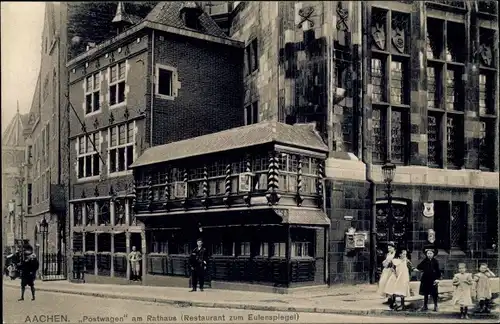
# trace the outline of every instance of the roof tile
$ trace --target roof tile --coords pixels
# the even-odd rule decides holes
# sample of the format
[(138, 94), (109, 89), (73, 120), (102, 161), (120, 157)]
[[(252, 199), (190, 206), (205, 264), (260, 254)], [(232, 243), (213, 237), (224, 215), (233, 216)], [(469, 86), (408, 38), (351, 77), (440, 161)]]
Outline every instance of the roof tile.
[(145, 151), (132, 165), (132, 167), (137, 167), (209, 154), (243, 148), (257, 145), (261, 145), (273, 142), (301, 147), (323, 152), (327, 152), (328, 148), (319, 135), (310, 124), (300, 125), (290, 125), (274, 122), (263, 122), (255, 124), (234, 128), (227, 130), (150, 148)]

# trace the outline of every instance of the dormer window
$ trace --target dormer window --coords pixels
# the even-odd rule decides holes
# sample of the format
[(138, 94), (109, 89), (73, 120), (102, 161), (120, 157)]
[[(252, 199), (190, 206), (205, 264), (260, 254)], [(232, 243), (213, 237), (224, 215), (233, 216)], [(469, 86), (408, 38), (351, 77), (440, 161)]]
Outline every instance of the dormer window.
[(203, 11), (199, 6), (192, 2), (188, 2), (180, 9), (181, 18), (187, 28), (199, 30), (201, 27), (199, 19)]

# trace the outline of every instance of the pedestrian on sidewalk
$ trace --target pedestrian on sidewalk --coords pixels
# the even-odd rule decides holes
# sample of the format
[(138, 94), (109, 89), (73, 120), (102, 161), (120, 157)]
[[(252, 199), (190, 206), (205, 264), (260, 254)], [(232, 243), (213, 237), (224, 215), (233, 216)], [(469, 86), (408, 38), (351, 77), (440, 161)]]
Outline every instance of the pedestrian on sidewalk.
[[(387, 283), (385, 293), (392, 296), (392, 303), (390, 306), (391, 309), (398, 310), (405, 310), (405, 298), (410, 295), (410, 274), (412, 270), (412, 265), (410, 261), (407, 257), (407, 248), (402, 248), (397, 252), (398, 258), (392, 259), (393, 268), (395, 273), (389, 279)], [(401, 301), (400, 307), (396, 305), (396, 298), (399, 297)]]
[(392, 262), (396, 254), (394, 242), (388, 242), (388, 252), (385, 259), (382, 263), (383, 270), (382, 271), (381, 276), (379, 280), (378, 289), (377, 293), (383, 297), (388, 298), (389, 305), (393, 305), (392, 296), (386, 293), (386, 287), (390, 277), (395, 275), (394, 270), (392, 266)]
[(24, 258), (18, 266), (19, 271), (20, 269), (21, 285), (21, 298), (18, 300), (23, 302), (26, 286), (30, 286), (32, 295), (32, 301), (35, 300), (35, 286), (34, 284), (37, 272), (39, 267), (39, 263), (36, 256), (33, 252), (33, 248), (29, 245), (24, 247)]
[(137, 251), (136, 246), (132, 246), (132, 252), (130, 252), (129, 256), (129, 260), (131, 265), (132, 273), (132, 281), (136, 281), (141, 280), (141, 267), (142, 255), (140, 251)]
[(476, 283), (476, 297), (479, 302), (478, 313), (489, 313), (490, 311), (489, 309), (492, 297), (490, 278), (496, 276), (488, 267), (487, 263), (481, 263), (479, 268), (479, 272), (475, 274), (474, 279)]
[(207, 265), (207, 258), (208, 260), (207, 252), (203, 245), (202, 239), (201, 238), (197, 240), (197, 246), (192, 252), (190, 258), (190, 263), (192, 275), (192, 288), (191, 292), (197, 291), (197, 287), (198, 281), (200, 286), (200, 291), (204, 291), (204, 282), (205, 272)]
[(459, 273), (455, 274), (453, 278), (452, 283), (455, 287), (453, 295), (453, 305), (460, 305), (460, 319), (468, 319), (468, 307), (473, 305), (471, 296), (471, 292), (473, 283), (473, 279), (472, 274), (467, 272), (466, 265), (465, 263), (459, 263), (458, 268)]
[(421, 281), (419, 290), (419, 294), (424, 296), (424, 303), (422, 311), (428, 310), (428, 301), (429, 295), (433, 298), (434, 306), (434, 311), (437, 311), (438, 307), (438, 290), (439, 280), (441, 277), (441, 272), (439, 266), (439, 262), (435, 258), (438, 252), (436, 248), (428, 246), (423, 250), (426, 256), (420, 263), (416, 269), (422, 272)]

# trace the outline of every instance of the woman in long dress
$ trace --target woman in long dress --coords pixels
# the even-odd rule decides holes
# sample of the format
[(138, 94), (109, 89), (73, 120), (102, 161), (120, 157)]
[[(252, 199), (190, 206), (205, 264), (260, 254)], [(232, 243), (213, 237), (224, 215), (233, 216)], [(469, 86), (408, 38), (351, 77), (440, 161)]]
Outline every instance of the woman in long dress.
[(460, 305), (460, 318), (469, 318), (467, 314), (468, 310), (468, 307), (473, 305), (471, 294), (472, 287), (473, 283), (473, 278), (471, 273), (466, 273), (466, 267), (465, 263), (461, 263), (458, 265), (459, 273), (455, 274), (453, 278), (452, 282), (455, 287), (453, 295), (453, 305)]
[(378, 292), (382, 297), (389, 298), (389, 304), (393, 305), (392, 304), (392, 296), (386, 293), (386, 287), (389, 280), (391, 276), (395, 275), (394, 271), (392, 267), (392, 262), (396, 254), (395, 251), (395, 246), (394, 242), (388, 242), (388, 252), (385, 259), (382, 264), (383, 268), (379, 282), (378, 287)]
[[(385, 293), (392, 296), (392, 300), (391, 309), (393, 308), (397, 310), (402, 309), (400, 310), (405, 310), (405, 298), (410, 296), (410, 272), (412, 268), (411, 262), (407, 258), (407, 250), (402, 248), (398, 255), (398, 258), (393, 259), (392, 262), (395, 271), (394, 275), (390, 276), (386, 286)], [(396, 301), (396, 297), (400, 297), (401, 301), (401, 305), (398, 307), (395, 305)]]

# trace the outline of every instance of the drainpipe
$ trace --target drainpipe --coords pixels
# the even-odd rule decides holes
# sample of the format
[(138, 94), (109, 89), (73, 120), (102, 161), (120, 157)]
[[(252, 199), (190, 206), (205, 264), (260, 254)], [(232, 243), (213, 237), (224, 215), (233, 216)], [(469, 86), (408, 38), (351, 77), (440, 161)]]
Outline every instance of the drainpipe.
[(153, 115), (155, 84), (155, 32), (153, 28), (152, 33), (152, 47), (151, 58), (152, 56), (151, 65), (151, 85), (150, 89), (151, 93), (150, 114), (150, 147), (154, 146), (153, 145)]
[[(377, 253), (376, 246), (376, 235), (377, 231), (376, 224), (376, 184), (372, 176), (372, 167), (371, 160), (368, 156), (369, 152), (367, 145), (367, 140), (369, 136), (366, 119), (365, 108), (361, 109), (362, 145), (362, 161), (365, 165), (365, 174), (366, 180), (369, 184), (369, 188), (371, 204), (370, 239), (370, 283), (376, 283), (376, 277)], [(368, 42), (366, 29), (367, 27), (368, 8), (366, 4), (360, 1), (360, 19), (358, 19), (358, 29), (362, 34), (361, 56), (362, 60), (359, 73), (363, 80), (368, 80), (368, 74), (363, 67), (366, 67), (368, 58), (366, 56), (368, 52), (367, 46)], [(368, 98), (368, 86), (366, 82), (363, 82), (362, 91), (362, 97), (361, 101), (364, 108)]]

